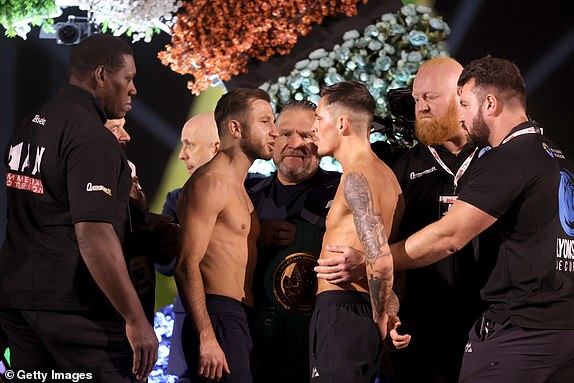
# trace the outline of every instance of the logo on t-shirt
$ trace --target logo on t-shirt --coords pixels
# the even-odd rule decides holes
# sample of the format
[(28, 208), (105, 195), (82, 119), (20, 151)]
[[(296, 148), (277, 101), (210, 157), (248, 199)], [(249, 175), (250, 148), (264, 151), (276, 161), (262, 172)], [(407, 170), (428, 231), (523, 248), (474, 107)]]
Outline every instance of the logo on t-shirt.
[(560, 172), (561, 178), (558, 193), (558, 200), (559, 218), (561, 226), (565, 234), (571, 238), (557, 238), (556, 254), (557, 260), (556, 269), (560, 271), (574, 272), (574, 239), (571, 237), (574, 237), (574, 175), (568, 170), (565, 169)]
[(565, 169), (560, 172), (561, 177), (558, 194), (559, 210), (560, 223), (565, 233), (574, 238), (574, 175), (568, 170)]
[(413, 172), (410, 173), (409, 176), (410, 179), (413, 180), (415, 179), (434, 172), (437, 170), (435, 166), (417, 173)]
[(37, 124), (42, 125), (44, 126), (46, 122), (46, 118), (42, 118), (41, 116), (37, 115), (36, 114), (32, 120), (32, 122), (33, 122)]
[(550, 147), (545, 143), (543, 141), (542, 146), (543, 148), (550, 157), (554, 158), (565, 159), (565, 157), (561, 151), (560, 149), (552, 148)]
[(90, 192), (97, 191), (101, 191), (110, 196), (112, 196), (112, 192), (110, 188), (106, 187), (103, 185), (93, 185), (90, 181), (86, 186), (86, 191)]

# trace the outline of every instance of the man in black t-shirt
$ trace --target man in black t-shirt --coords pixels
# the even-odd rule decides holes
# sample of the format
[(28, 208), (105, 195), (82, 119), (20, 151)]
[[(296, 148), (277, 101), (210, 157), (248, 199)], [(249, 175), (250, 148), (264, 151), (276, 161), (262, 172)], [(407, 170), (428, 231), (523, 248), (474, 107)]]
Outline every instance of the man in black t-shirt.
[[(399, 313), (404, 331), (412, 335), (411, 345), (403, 351), (387, 354), (392, 363), (386, 363), (386, 369), (394, 383), (454, 383), (458, 381), (464, 348), (468, 338), (468, 329), (481, 314), (480, 290), (477, 240), (468, 244), (450, 257), (420, 269), (408, 270), (396, 276), (401, 306)], [(420, 68), (414, 80), (412, 93), (416, 110), (415, 133), (420, 143), (395, 160), (393, 168), (405, 197), (405, 209), (399, 229), (400, 238), (405, 238), (443, 216), (471, 178), (472, 170), (478, 158), (477, 148), (467, 143), (466, 135), (460, 124), (457, 102), (457, 81), (464, 67), (450, 57), (440, 57), (425, 62)], [(426, 315), (435, 311), (438, 315)], [(436, 331), (443, 327), (448, 331)]]
[(518, 68), (509, 61), (488, 56), (472, 62), (464, 69), (458, 81), (462, 123), (471, 143), (476, 146), (490, 145), (493, 149), (484, 154), (477, 163), (470, 181), (444, 217), (401, 242), (391, 246), (396, 268), (400, 269), (421, 267), (447, 257), (496, 222), (499, 242), (495, 265), (480, 293), (489, 306), (469, 333), (469, 341), (466, 346), (460, 378), (460, 382), (570, 382), (574, 374), (574, 272), (573, 257), (574, 231), (572, 205), (574, 190), (573, 178), (574, 166), (553, 142), (541, 134), (542, 130), (526, 116), (526, 89)]
[(131, 108), (131, 98), (137, 93), (133, 82), (136, 72), (132, 49), (119, 38), (97, 34), (84, 40), (72, 50), (69, 65), (69, 81), (55, 98), (32, 112), (16, 129), (9, 143), (6, 156), (8, 204), (8, 218), (6, 239), (0, 253), (0, 322), (8, 338), (14, 370), (36, 370), (45, 369), (61, 372), (85, 373), (99, 382), (130, 382), (143, 379), (149, 375), (156, 361), (158, 342), (152, 327), (147, 320), (127, 272), (121, 246), (126, 225), (128, 198), (131, 182), (130, 171), (126, 157), (116, 139), (103, 126), (107, 118), (122, 118)]

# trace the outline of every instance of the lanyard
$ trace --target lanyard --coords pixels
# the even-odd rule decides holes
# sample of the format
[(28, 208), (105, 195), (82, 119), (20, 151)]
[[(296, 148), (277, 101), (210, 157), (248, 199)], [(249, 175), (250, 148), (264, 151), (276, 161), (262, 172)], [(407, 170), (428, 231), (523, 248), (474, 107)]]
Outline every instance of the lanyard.
[(452, 172), (446, 165), (442, 160), (434, 148), (428, 145), (428, 149), (439, 164), (445, 171), (454, 177), (454, 188), (455, 194), (457, 188), (459, 179), (461, 178), (469, 166), (478, 148), (475, 148), (473, 152), (469, 155), (460, 167), (456, 173), (456, 175), (452, 173)]
[(542, 130), (537, 128), (531, 127), (528, 128), (522, 129), (515, 132), (509, 136), (508, 136), (502, 141), (501, 145), (505, 144), (506, 143), (516, 137), (521, 135), (528, 134), (542, 134)]

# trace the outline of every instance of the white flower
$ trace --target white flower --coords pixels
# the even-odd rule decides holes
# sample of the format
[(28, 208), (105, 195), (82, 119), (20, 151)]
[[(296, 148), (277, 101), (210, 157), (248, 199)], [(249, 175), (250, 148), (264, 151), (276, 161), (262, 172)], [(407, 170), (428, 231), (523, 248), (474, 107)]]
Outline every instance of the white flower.
[[(114, 35), (120, 35), (126, 33), (131, 34), (133, 42), (142, 40), (149, 42), (155, 31), (160, 30), (167, 32), (175, 20), (174, 14), (181, 5), (181, 0), (142, 0), (138, 1), (124, 0), (77, 0), (76, 2), (80, 9), (87, 10), (91, 16), (91, 21), (97, 24), (106, 24), (114, 33)], [(72, 1), (70, 0), (58, 0), (61, 1)]]
[(319, 99), (319, 87), (325, 85), (331, 85), (344, 80), (357, 80), (366, 84), (376, 101), (376, 113), (386, 117), (389, 113), (386, 92), (390, 89), (409, 85), (421, 64), (426, 60), (441, 55), (446, 55), (444, 40), (449, 31), (448, 26), (442, 19), (429, 16), (430, 8), (408, 5), (395, 14), (383, 14), (381, 18), (365, 28), (362, 34), (355, 30), (348, 31), (343, 35), (341, 43), (335, 45), (331, 51), (320, 48), (309, 54), (308, 58), (297, 62), (289, 75), (274, 84), (265, 83), (260, 87), (271, 94), (273, 110), (278, 111), (291, 100), (308, 100), (317, 103)]

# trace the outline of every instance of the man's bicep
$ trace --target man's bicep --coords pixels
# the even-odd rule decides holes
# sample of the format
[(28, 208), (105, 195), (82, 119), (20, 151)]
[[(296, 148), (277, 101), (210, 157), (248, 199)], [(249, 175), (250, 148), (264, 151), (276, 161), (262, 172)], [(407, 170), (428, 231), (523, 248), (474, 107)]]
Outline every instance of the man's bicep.
[(471, 204), (461, 200), (457, 200), (452, 206), (449, 211), (440, 221), (443, 225), (445, 232), (450, 234), (454, 238), (458, 240), (463, 246), (483, 231), (496, 222), (496, 218)]

